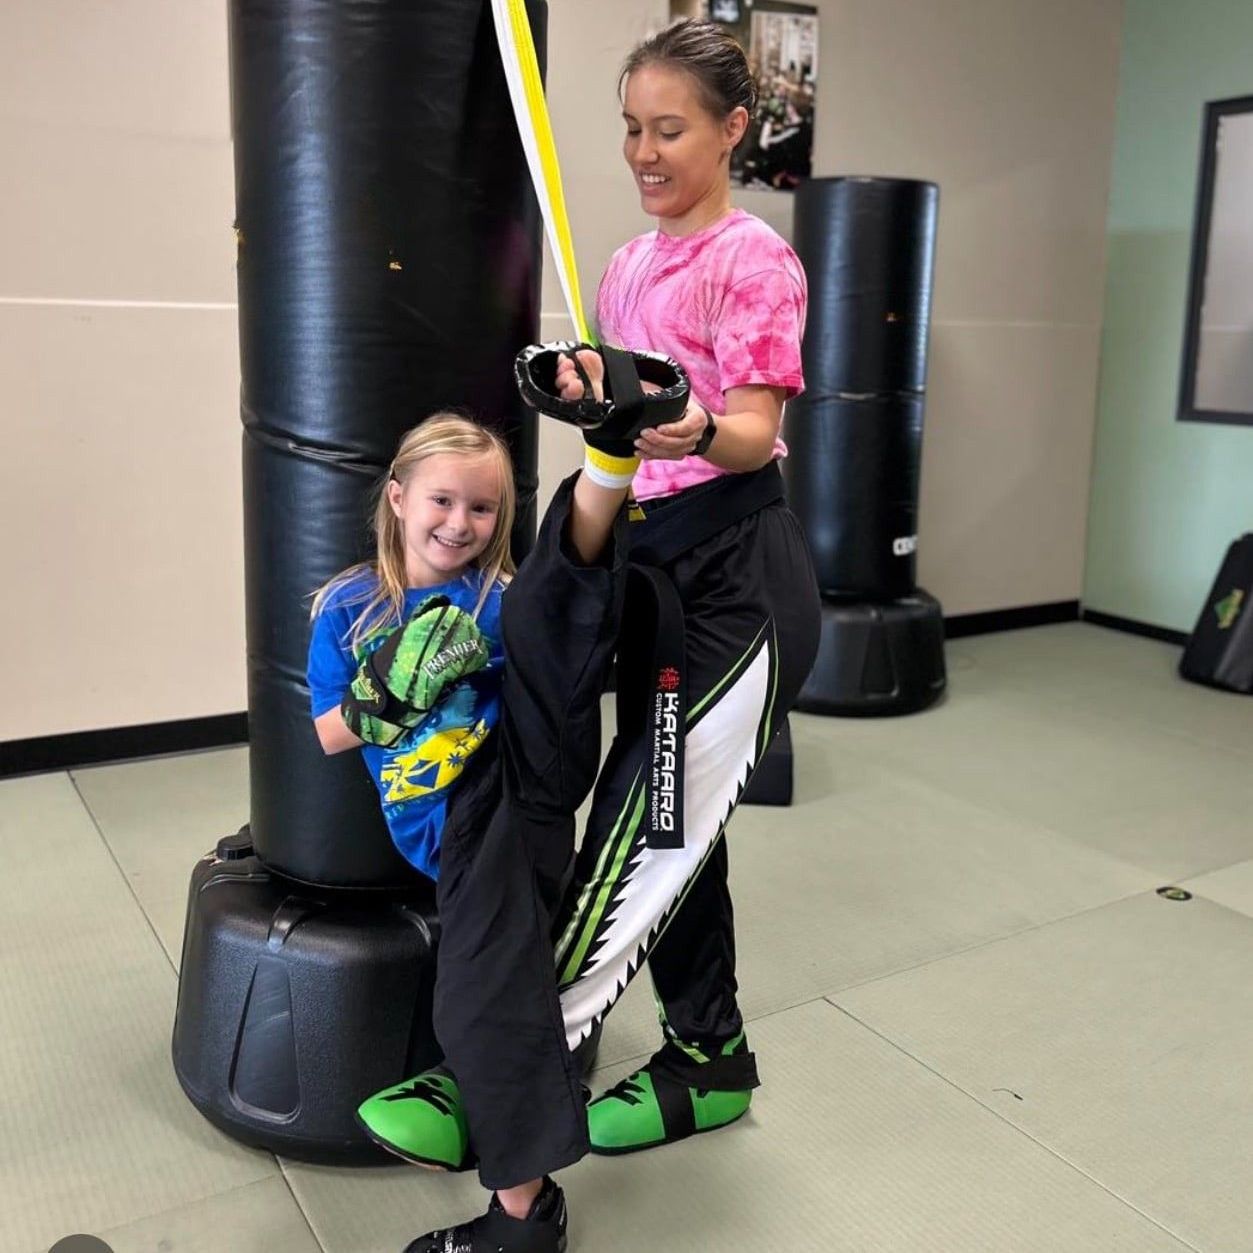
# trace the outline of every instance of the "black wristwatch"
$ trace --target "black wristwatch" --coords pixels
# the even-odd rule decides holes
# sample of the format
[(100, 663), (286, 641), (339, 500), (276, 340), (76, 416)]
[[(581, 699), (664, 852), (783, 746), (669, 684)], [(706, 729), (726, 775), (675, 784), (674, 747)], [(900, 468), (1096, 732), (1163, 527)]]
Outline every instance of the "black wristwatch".
[(707, 418), (707, 424), (692, 452), (696, 456), (705, 456), (717, 434), (717, 430), (714, 418), (710, 410), (706, 406), (700, 405)]

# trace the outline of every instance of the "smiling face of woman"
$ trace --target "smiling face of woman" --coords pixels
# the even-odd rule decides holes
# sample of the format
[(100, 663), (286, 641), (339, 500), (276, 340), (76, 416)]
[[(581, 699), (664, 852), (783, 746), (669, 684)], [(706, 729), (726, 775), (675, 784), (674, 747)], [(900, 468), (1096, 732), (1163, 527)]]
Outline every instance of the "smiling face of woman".
[(699, 83), (688, 71), (653, 61), (634, 70), (625, 81), (623, 92), (623, 114), (626, 126), (623, 154), (634, 176), (644, 211), (658, 218), (665, 233), (677, 235), (688, 234), (716, 220), (730, 209), (729, 154), (743, 136), (748, 120), (747, 110), (739, 106), (723, 118), (710, 111), (701, 95)]

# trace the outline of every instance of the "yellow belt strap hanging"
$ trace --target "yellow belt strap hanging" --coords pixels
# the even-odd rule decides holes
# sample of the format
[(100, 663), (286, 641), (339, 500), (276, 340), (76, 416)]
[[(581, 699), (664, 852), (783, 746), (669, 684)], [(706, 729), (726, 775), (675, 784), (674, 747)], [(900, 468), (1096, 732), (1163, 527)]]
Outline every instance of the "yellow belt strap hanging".
[(565, 205), (560, 170), (534, 44), (524, 0), (491, 0), (492, 13), (515, 117), (564, 297), (577, 336), (581, 341), (594, 342), (584, 314), (570, 229)]

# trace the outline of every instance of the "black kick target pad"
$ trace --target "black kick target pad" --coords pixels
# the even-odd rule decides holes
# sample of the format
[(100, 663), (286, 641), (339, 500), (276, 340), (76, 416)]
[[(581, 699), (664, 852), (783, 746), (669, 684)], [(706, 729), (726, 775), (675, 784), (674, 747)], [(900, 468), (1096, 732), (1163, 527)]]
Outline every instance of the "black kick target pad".
[[(528, 406), (559, 420), (616, 439), (634, 439), (643, 429), (679, 420), (686, 409), (691, 394), (688, 375), (676, 361), (660, 353), (638, 352), (571, 341), (529, 346), (515, 360), (515, 379), (519, 393)], [(572, 361), (585, 386), (585, 397), (574, 401), (563, 400), (557, 393), (556, 372), (564, 357)], [(584, 350), (599, 353), (604, 364), (604, 401), (596, 401), (587, 375), (576, 355)], [(658, 390), (646, 391), (641, 384), (649, 384)]]

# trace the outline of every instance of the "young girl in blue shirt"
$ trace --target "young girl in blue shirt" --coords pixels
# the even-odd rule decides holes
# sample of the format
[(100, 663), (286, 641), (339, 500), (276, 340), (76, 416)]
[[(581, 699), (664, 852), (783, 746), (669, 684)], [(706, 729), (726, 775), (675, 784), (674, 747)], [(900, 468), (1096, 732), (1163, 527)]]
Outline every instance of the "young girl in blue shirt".
[[(508, 546), (515, 508), (515, 490), (507, 446), (494, 432), (454, 414), (436, 414), (406, 434), (397, 450), (374, 510), (377, 557), (339, 573), (315, 594), (308, 668), (311, 710), (320, 743), (327, 754), (358, 748), (380, 795), (384, 815), (397, 850), (420, 872), (437, 879), (439, 845), (450, 789), (498, 722), (503, 665), (500, 631), (501, 594), (515, 571)], [(380, 702), (390, 677), (399, 685), (390, 709)]]

